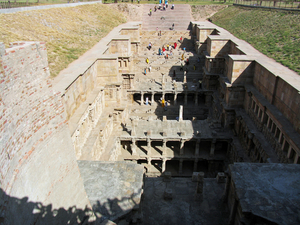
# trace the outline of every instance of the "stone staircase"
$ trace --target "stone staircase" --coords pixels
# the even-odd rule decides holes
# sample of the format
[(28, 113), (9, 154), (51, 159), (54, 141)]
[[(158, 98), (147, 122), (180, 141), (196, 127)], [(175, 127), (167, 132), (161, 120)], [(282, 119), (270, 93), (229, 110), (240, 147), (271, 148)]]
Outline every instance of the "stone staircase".
[[(158, 35), (158, 32), (154, 31), (141, 31), (141, 49), (138, 56), (133, 57), (134, 73), (136, 74), (136, 78), (141, 82), (148, 82), (152, 79), (153, 80), (160, 81), (162, 77), (162, 72), (165, 76), (170, 82), (173, 78), (173, 74), (175, 69), (176, 77), (176, 81), (183, 81), (184, 72), (181, 69), (181, 65), (183, 63), (184, 69), (188, 68), (188, 81), (199, 80), (197, 79), (202, 78), (202, 74), (203, 60), (195, 53), (192, 39), (188, 30), (180, 31), (166, 30), (161, 32), (161, 36)], [(172, 48), (172, 56), (171, 54), (167, 60), (164, 55), (158, 55), (158, 49), (167, 46), (168, 43), (169, 47), (169, 51), (166, 51), (169, 55)], [(151, 73), (147, 69), (147, 74), (145, 77), (144, 72), (145, 68), (149, 68), (151, 65)], [(150, 41), (152, 45), (151, 50), (146, 49)], [(175, 49), (173, 48), (174, 42), (177, 42), (177, 48)], [(189, 59), (189, 66), (185, 65), (186, 59)], [(183, 40), (181, 44), (179, 41), (181, 36)], [(147, 58), (149, 59), (149, 64), (145, 63)], [(181, 57), (184, 52), (184, 62)], [(183, 50), (185, 47), (185, 51)]]
[[(163, 31), (170, 30), (171, 27), (174, 22), (174, 30), (177, 31), (187, 30), (192, 19), (190, 5), (182, 5), (184, 4), (175, 5), (175, 9), (171, 10), (171, 4), (169, 4), (169, 7), (165, 10), (157, 10), (155, 13), (154, 10), (155, 5), (158, 7), (158, 4), (149, 4), (143, 6), (143, 21), (142, 28), (143, 30), (154, 31), (158, 28), (158, 31)], [(151, 8), (152, 9), (152, 13), (151, 17), (149, 14)]]

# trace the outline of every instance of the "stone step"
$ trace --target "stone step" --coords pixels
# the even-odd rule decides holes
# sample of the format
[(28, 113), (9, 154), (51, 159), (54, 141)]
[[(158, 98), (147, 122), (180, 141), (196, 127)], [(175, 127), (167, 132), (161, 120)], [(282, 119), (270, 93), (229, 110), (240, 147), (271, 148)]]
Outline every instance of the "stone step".
[[(175, 5), (175, 9), (171, 11), (170, 7), (165, 10), (160, 10), (154, 11), (154, 4), (148, 4), (143, 6), (143, 16), (142, 18), (143, 22), (142, 26), (142, 30), (147, 30), (156, 31), (154, 30), (169, 31), (172, 26), (173, 23), (174, 25), (174, 29), (179, 31), (186, 30), (189, 28), (190, 22), (192, 20), (191, 15), (191, 10), (189, 5)], [(151, 8), (152, 9), (152, 13), (151, 17), (149, 14)]]

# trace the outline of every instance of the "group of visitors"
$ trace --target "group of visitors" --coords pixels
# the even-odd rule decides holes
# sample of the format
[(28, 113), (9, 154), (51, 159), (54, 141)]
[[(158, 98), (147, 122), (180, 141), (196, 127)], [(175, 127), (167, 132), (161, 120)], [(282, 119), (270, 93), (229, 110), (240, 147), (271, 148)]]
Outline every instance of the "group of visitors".
[[(155, 5), (154, 10), (155, 13), (157, 10), (163, 11), (167, 9), (168, 7), (168, 2), (164, 3), (162, 4), (164, 5), (159, 4), (158, 7)], [(150, 8), (149, 12), (149, 16), (153, 15), (152, 14), (152, 8)], [(173, 10), (175, 9), (175, 5), (173, 4), (172, 3), (171, 9)]]

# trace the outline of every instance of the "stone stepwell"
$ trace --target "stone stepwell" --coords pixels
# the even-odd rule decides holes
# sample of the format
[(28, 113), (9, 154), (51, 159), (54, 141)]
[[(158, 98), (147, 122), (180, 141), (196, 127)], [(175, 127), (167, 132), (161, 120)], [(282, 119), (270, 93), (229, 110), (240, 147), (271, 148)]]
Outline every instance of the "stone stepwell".
[[(174, 24), (174, 30), (187, 30), (191, 20), (192, 22), (191, 14), (191, 10), (189, 5), (174, 5), (174, 9), (170, 9), (172, 5), (170, 3), (167, 9), (165, 10), (160, 9), (154, 10), (155, 6), (158, 8), (159, 4), (148, 4), (143, 6), (143, 20), (142, 29), (145, 30), (150, 30), (148, 31), (155, 30), (161, 31), (170, 30), (172, 27), (173, 22)], [(152, 14), (150, 17), (150, 9), (152, 9)]]

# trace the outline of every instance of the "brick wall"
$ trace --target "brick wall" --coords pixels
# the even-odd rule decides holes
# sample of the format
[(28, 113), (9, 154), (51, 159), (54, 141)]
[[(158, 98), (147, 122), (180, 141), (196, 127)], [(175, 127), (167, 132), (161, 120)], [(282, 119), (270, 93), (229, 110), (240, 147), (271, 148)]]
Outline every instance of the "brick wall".
[[(51, 204), (52, 209), (61, 208), (67, 209), (72, 206), (83, 208), (89, 205), (80, 175), (69, 130), (68, 129), (64, 106), (61, 97), (61, 93), (55, 93), (52, 88), (49, 72), (46, 47), (45, 43), (33, 42), (18, 42), (12, 44), (10, 48), (4, 49), (1, 44), (0, 79), (0, 109), (1, 113), (0, 120), (0, 142), (1, 152), (0, 163), (1, 187), (6, 195), (21, 199), (25, 197), (32, 202), (39, 202), (43, 205)], [(21, 209), (17, 210), (11, 201), (7, 200), (6, 202), (1, 202), (1, 214), (9, 215), (10, 210), (14, 211), (11, 217), (4, 216), (6, 224), (21, 224), (26, 217), (27, 224), (33, 224), (34, 217), (33, 212), (28, 216), (28, 211)]]

